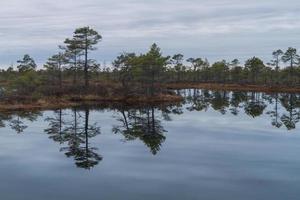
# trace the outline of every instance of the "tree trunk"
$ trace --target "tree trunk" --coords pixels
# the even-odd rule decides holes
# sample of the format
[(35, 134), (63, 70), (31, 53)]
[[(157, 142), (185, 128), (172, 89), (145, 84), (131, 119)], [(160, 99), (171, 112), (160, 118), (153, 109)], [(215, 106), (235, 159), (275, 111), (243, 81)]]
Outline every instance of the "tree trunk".
[(87, 108), (85, 111), (85, 133), (86, 139), (85, 137), (86, 141), (85, 142), (86, 148), (88, 151), (88, 133), (89, 119), (89, 111)]
[(88, 71), (88, 46), (87, 35), (86, 37), (85, 52), (85, 61), (84, 70), (85, 86), (86, 90), (89, 86), (89, 82)]
[(156, 132), (155, 129), (155, 116), (154, 112), (155, 112), (153, 105), (152, 108), (152, 133), (154, 134)]
[(62, 74), (61, 63), (59, 63), (59, 82), (60, 92), (62, 89)]
[(74, 85), (77, 85), (77, 56), (75, 53), (74, 64), (74, 76), (73, 81)]

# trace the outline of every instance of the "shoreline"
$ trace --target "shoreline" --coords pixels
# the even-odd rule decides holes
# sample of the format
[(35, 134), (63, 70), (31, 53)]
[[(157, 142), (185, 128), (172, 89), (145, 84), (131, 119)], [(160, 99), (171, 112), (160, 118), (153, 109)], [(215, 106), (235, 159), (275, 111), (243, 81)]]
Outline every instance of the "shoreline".
[(296, 87), (280, 86), (269, 86), (261, 85), (241, 84), (230, 84), (210, 83), (174, 83), (170, 84), (166, 84), (166, 88), (175, 90), (186, 89), (198, 89), (217, 90), (238, 91), (263, 92), (268, 93), (300, 93), (300, 87)]
[[(0, 112), (21, 111), (44, 110), (51, 109), (68, 108), (77, 106), (88, 105), (113, 104), (122, 104), (130, 106), (141, 105), (150, 105), (169, 104), (182, 102), (184, 98), (175, 94), (161, 94), (153, 97), (141, 96), (135, 96), (125, 97), (121, 96), (109, 97), (104, 97), (92, 95), (80, 96), (72, 95), (74, 96), (53, 97), (45, 98), (32, 102), (16, 102), (12, 103), (6, 102), (0, 102)], [(254, 85), (228, 84), (204, 83), (173, 83), (164, 85), (164, 87), (171, 90), (192, 89), (203, 89), (220, 91), (225, 90), (230, 91), (234, 91), (275, 93), (300, 93), (300, 88), (291, 88), (280, 86), (274, 87)]]
[(165, 104), (169, 104), (181, 102), (183, 99), (183, 97), (176, 95), (161, 95), (153, 97), (104, 97), (89, 95), (85, 96), (75, 96), (55, 98), (54, 97), (46, 99), (40, 99), (35, 102), (13, 103), (8, 103), (4, 102), (0, 103), (0, 112), (21, 111), (43, 110), (52, 109), (67, 108), (85, 105), (90, 105), (111, 104), (122, 104), (130, 106), (130, 105), (134, 105), (141, 104), (139, 105), (148, 104), (152, 105)]

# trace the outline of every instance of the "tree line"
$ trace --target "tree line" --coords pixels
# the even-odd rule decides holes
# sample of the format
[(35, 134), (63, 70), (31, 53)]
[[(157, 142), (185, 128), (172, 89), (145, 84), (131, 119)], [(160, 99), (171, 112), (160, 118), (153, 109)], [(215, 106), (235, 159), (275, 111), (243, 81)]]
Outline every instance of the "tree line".
[(208, 60), (204, 58), (191, 58), (185, 59), (183, 54), (178, 54), (171, 56), (164, 56), (157, 44), (152, 44), (148, 52), (140, 54), (124, 52), (117, 57), (109, 67), (100, 65), (97, 61), (91, 58), (90, 53), (97, 49), (97, 44), (102, 41), (102, 36), (96, 31), (89, 27), (83, 27), (75, 30), (72, 37), (67, 39), (60, 45), (56, 54), (50, 57), (42, 69), (38, 69), (34, 60), (30, 55), (26, 55), (18, 61), (17, 69), (10, 67), (0, 72), (0, 79), (2, 87), (0, 93), (2, 95), (22, 98), (29, 96), (33, 99), (37, 99), (41, 96), (57, 96), (73, 94), (118, 95), (142, 95), (151, 96), (166, 92), (164, 85), (168, 83), (223, 83), (252, 84), (270, 86), (298, 86), (300, 83), (300, 57), (297, 52), (297, 49), (290, 47), (285, 52), (281, 50), (277, 50), (272, 53), (272, 60), (268, 63), (264, 63), (259, 57), (254, 57), (250, 58), (243, 64), (237, 59), (230, 61), (223, 60), (210, 64)]
[(276, 85), (292, 85), (294, 86), (299, 84), (300, 66), (299, 68), (300, 58), (297, 52), (297, 49), (291, 47), (285, 52), (279, 49), (273, 52), (271, 62), (266, 63), (261, 59), (255, 56), (247, 59), (243, 65), (237, 58), (229, 62), (225, 60), (218, 61), (212, 64), (209, 63), (207, 59), (199, 58), (188, 58), (186, 61), (188, 65), (184, 64), (184, 56), (181, 54), (176, 54), (170, 58), (170, 63), (173, 65), (167, 69), (171, 78), (171, 82), (194, 82), (223, 83), (252, 84), (273, 86)]

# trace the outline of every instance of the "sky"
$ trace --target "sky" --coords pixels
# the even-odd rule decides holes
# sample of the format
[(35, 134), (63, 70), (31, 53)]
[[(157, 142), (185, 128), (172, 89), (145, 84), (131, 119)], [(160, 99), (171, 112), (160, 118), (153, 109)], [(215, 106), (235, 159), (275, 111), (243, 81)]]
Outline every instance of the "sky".
[(272, 51), (280, 48), (284, 50), (291, 46), (300, 49), (300, 0), (294, 0), (191, 0), (65, 0), (1, 0), (0, 7), (0, 66), (4, 68), (12, 64), (16, 65), (16, 61), (26, 54), (30, 54), (39, 65), (43, 64), (49, 56), (55, 54), (58, 50), (57, 46), (62, 44), (65, 38), (71, 37), (76, 27), (89, 26), (98, 31), (104, 39), (98, 46), (98, 50), (91, 56), (100, 62), (109, 64), (116, 56), (123, 52), (131, 52), (144, 53), (154, 41), (159, 45), (165, 55), (180, 53), (184, 54), (185, 58), (194, 57), (206, 58), (211, 62), (224, 59), (229, 60), (237, 58), (243, 61), (253, 56), (258, 56), (266, 61), (270, 60)]

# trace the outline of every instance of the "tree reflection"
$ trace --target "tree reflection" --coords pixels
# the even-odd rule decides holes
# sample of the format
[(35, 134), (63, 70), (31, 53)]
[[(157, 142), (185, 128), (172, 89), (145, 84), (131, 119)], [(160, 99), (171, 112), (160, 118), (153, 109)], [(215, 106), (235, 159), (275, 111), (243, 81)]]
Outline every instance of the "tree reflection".
[(248, 115), (253, 117), (254, 118), (259, 116), (263, 114), (263, 112), (267, 106), (264, 101), (263, 101), (261, 97), (261, 93), (251, 92), (250, 99), (246, 102), (245, 107), (245, 113)]
[(153, 155), (156, 155), (160, 151), (162, 143), (164, 142), (166, 138), (162, 133), (166, 132), (161, 124), (161, 121), (156, 118), (155, 114), (155, 110), (153, 106), (149, 107), (136, 110), (128, 109), (122, 107), (118, 109), (120, 116), (118, 120), (123, 124), (113, 127), (113, 132), (117, 134), (122, 134), (127, 142), (129, 141), (138, 139), (142, 141), (150, 150)]
[(75, 161), (77, 167), (86, 169), (90, 169), (96, 165), (102, 160), (102, 156), (97, 153), (97, 148), (90, 146), (89, 139), (94, 137), (100, 134), (100, 127), (96, 124), (89, 124), (89, 118), (90, 112), (88, 108), (84, 108), (83, 121), (82, 126), (78, 118), (78, 114), (75, 108), (73, 112), (74, 120), (69, 127), (66, 127), (65, 132), (67, 140), (68, 146), (61, 149), (67, 157), (73, 157)]
[[(166, 139), (165, 132), (162, 122), (171, 121), (173, 117), (180, 115), (190, 111), (197, 112), (203, 112), (210, 110), (207, 116), (213, 112), (234, 116), (243, 115), (247, 121), (262, 116), (269, 120), (273, 127), (291, 130), (295, 129), (300, 120), (300, 95), (296, 94), (267, 94), (255, 92), (240, 92), (214, 91), (194, 89), (192, 90), (178, 91), (178, 94), (182, 94), (186, 99), (181, 103), (170, 105), (144, 105), (138, 106), (114, 105), (109, 105), (95, 106), (100, 112), (106, 109), (117, 111), (117, 118), (118, 124), (114, 125), (112, 129), (113, 133), (122, 135), (125, 141), (141, 141), (150, 152), (154, 155), (158, 154), (162, 147)], [(90, 107), (82, 107), (69, 110), (56, 109), (50, 116), (44, 119), (48, 124), (44, 131), (50, 139), (61, 145), (60, 151), (64, 153), (66, 157), (71, 158), (77, 167), (85, 169), (90, 169), (96, 166), (103, 158), (91, 140), (101, 133), (100, 128), (97, 123), (91, 123)], [(0, 113), (0, 127), (9, 127), (17, 133), (23, 133), (30, 124), (41, 116), (41, 112), (25, 112), (20, 112)], [(190, 116), (195, 117), (195, 115)]]
[[(229, 110), (231, 114), (236, 116), (242, 113), (244, 113), (252, 118), (258, 117), (264, 114), (264, 111), (271, 119), (271, 123), (273, 127), (280, 128), (284, 125), (288, 130), (296, 129), (296, 125), (300, 120), (300, 98), (298, 94), (268, 94), (257, 92), (239, 92), (213, 91), (197, 89), (190, 90), (185, 90), (184, 94), (186, 107), (187, 111), (206, 111), (210, 108), (224, 115), (229, 113), (226, 112)], [(268, 107), (268, 105), (275, 105), (270, 110)]]
[(49, 139), (50, 138), (59, 143), (67, 146), (62, 147), (60, 151), (64, 152), (67, 157), (74, 158), (75, 163), (77, 167), (86, 169), (90, 169), (97, 165), (102, 159), (102, 156), (97, 153), (98, 149), (90, 145), (89, 139), (94, 137), (100, 134), (100, 127), (96, 124), (90, 124), (89, 121), (90, 112), (88, 108), (84, 108), (82, 112), (78, 111), (78, 108), (73, 108), (71, 116), (71, 120), (67, 122), (64, 118), (65, 114), (60, 110), (54, 112), (54, 117), (49, 117), (45, 120), (49, 122), (49, 128), (45, 129), (45, 132), (50, 135)]
[(61, 109), (54, 111), (54, 117), (48, 117), (44, 120), (49, 122), (49, 128), (45, 129), (45, 132), (48, 134), (50, 139), (54, 140), (55, 142), (59, 142), (61, 145), (64, 141), (65, 143), (65, 138), (62, 128), (63, 130), (63, 125), (65, 125), (65, 121), (63, 119), (63, 113), (62, 109)]
[(294, 94), (284, 94), (286, 95), (282, 95), (281, 100), (280, 98), (282, 106), (287, 110), (288, 114), (284, 114), (281, 116), (281, 120), (288, 130), (295, 129), (296, 127), (296, 123), (298, 123), (300, 118), (300, 114), (298, 109), (297, 111), (296, 109), (299, 104), (299, 98)]
[(213, 96), (211, 100), (211, 106), (214, 110), (219, 111), (222, 115), (226, 114), (226, 108), (230, 107), (229, 106), (229, 101), (228, 92), (224, 91), (218, 92), (220, 91), (215, 91), (217, 92), (213, 92)]
[[(272, 120), (272, 125), (275, 127), (279, 128), (281, 127), (283, 123), (280, 121), (280, 117), (278, 109), (280, 108), (278, 108), (279, 104), (278, 106), (279, 102), (279, 96), (277, 92), (274, 96), (275, 106), (274, 105), (274, 110), (268, 112), (267, 114), (269, 114)], [(271, 99), (273, 99), (272, 97)]]
[(242, 108), (241, 103), (247, 100), (247, 93), (245, 92), (233, 92), (232, 95), (230, 102), (230, 106), (231, 106), (230, 110), (233, 115), (238, 115), (240, 107), (241, 108)]
[(207, 110), (209, 107), (209, 103), (211, 99), (211, 96), (208, 90), (200, 90), (194, 89), (193, 95), (191, 97), (191, 95), (187, 97), (187, 102), (191, 104), (191, 105), (186, 108), (190, 111), (207, 111)]
[(18, 134), (24, 132), (24, 131), (28, 126), (24, 124), (25, 123), (21, 120), (20, 116), (18, 116), (14, 117), (11, 121), (10, 119), (10, 127), (18, 133)]
[(25, 121), (34, 122), (38, 117), (42, 115), (41, 112), (24, 111), (22, 112), (18, 112), (12, 113), (10, 117), (8, 118), (9, 120), (9, 126), (15, 131), (19, 134), (24, 132), (25, 129), (28, 128), (28, 125), (26, 125)]
[(0, 128), (6, 127), (6, 121), (12, 120), (11, 119), (11, 115), (10, 115), (7, 113), (0, 112)]

